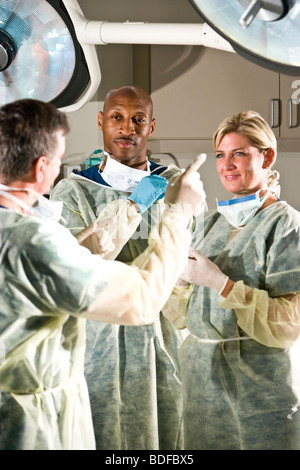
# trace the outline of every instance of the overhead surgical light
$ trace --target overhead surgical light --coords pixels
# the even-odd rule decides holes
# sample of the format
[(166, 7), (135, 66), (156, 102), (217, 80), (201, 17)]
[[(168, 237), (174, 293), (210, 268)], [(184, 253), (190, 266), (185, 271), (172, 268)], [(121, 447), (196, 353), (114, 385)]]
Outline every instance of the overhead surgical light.
[(189, 0), (204, 20), (219, 34), (230, 43), (235, 51), (245, 58), (259, 65), (277, 72), (289, 75), (300, 75), (300, 0), (294, 0), (208, 0)]
[[(76, 35), (71, 19), (61, 1), (57, 0), (0, 0), (0, 105), (22, 98), (32, 98), (52, 102), (58, 107), (63, 108), (77, 102), (83, 93), (87, 94), (87, 99), (92, 97), (87, 93), (93, 80), (93, 93), (100, 83), (100, 71), (94, 46), (85, 46), (84, 50), (77, 40)], [(86, 58), (90, 59), (88, 64)]]
[(0, 0), (0, 104), (23, 98), (33, 98), (52, 102), (59, 108), (69, 111), (78, 109), (91, 99), (100, 84), (101, 76), (95, 45), (120, 44), (201, 45), (238, 53), (260, 65), (291, 75), (300, 75), (300, 0), (209, 0), (189, 0), (207, 23), (183, 24), (135, 22), (113, 23), (97, 20), (89, 20), (85, 18), (76, 0)]
[(226, 41), (209, 26), (204, 24), (155, 24), (140, 22), (111, 23), (104, 21), (92, 21), (85, 18), (76, 0), (0, 0), (0, 105), (21, 98), (32, 98), (51, 102), (66, 111), (77, 110), (92, 98), (100, 83), (101, 75), (95, 45), (118, 44), (160, 44), (201, 45), (232, 51), (230, 44)]

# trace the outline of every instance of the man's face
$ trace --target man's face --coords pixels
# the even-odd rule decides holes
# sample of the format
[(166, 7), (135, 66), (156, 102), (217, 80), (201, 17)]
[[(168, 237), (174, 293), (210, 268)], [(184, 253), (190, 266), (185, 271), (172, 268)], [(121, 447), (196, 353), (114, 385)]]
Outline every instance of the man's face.
[(98, 118), (98, 124), (103, 133), (104, 143), (104, 150), (111, 154), (111, 156), (121, 163), (134, 167), (139, 167), (139, 163), (145, 162), (147, 150), (148, 137), (153, 134), (155, 126), (155, 119), (152, 118), (152, 105), (151, 101), (146, 94), (135, 92), (129, 92), (124, 91), (115, 92), (107, 98), (103, 112), (100, 112)]

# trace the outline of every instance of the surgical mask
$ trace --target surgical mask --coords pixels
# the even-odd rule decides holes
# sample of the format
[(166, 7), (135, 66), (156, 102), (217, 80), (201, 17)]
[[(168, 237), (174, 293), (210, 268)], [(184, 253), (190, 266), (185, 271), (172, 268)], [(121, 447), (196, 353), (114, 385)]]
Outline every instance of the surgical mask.
[(151, 175), (149, 162), (147, 162), (147, 170), (145, 171), (136, 169), (123, 164), (110, 157), (110, 155), (105, 152), (106, 158), (106, 162), (104, 170), (100, 173), (103, 179), (114, 189), (123, 191), (128, 192), (132, 192), (141, 180), (146, 176)]
[[(25, 210), (28, 214), (32, 215), (49, 220), (52, 220), (58, 222), (61, 217), (63, 206), (63, 201), (52, 201), (33, 190), (28, 188), (19, 188), (11, 187), (1, 184), (0, 185), (0, 195), (1, 195), (15, 203)], [(25, 191), (30, 192), (37, 195), (37, 199), (36, 203), (32, 206), (30, 206), (23, 201), (17, 197), (9, 193), (8, 191)]]
[(264, 189), (259, 190), (254, 194), (232, 199), (224, 201), (217, 201), (217, 209), (219, 213), (225, 216), (228, 222), (232, 225), (237, 228), (246, 225), (255, 215), (257, 211), (261, 208), (268, 196), (270, 189), (269, 188), (265, 189), (267, 193), (263, 197), (259, 197), (260, 192), (264, 190)]

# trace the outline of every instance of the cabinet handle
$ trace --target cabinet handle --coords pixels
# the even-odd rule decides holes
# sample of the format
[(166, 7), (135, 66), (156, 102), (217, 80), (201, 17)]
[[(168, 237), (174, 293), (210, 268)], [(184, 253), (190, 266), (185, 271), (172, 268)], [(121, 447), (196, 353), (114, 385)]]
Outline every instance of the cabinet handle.
[[(288, 128), (293, 129), (291, 128), (296, 128), (298, 124), (297, 119), (297, 115), (296, 118), (296, 122), (294, 126), (293, 121), (293, 99), (289, 99), (288, 101), (289, 105), (289, 121)], [(297, 109), (297, 103), (296, 106), (296, 111)]]
[[(271, 122), (270, 126), (272, 129), (280, 126), (280, 103), (279, 99), (270, 99), (271, 105)], [(275, 122), (275, 103), (277, 103), (277, 122)]]

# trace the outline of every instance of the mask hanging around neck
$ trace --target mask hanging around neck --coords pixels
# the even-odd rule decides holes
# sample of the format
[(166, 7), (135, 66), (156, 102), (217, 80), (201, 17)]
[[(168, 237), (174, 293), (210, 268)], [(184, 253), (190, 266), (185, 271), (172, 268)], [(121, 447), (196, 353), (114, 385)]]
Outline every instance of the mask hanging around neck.
[[(218, 212), (224, 216), (231, 225), (237, 228), (246, 225), (249, 221), (253, 219), (258, 210), (262, 207), (269, 194), (270, 190), (269, 188), (264, 188), (259, 190), (254, 194), (241, 197), (236, 197), (232, 199), (223, 201), (217, 201), (217, 208)], [(263, 197), (259, 197), (260, 192), (264, 190), (268, 191)]]
[[(49, 200), (45, 197), (33, 190), (28, 188), (19, 188), (11, 187), (1, 184), (0, 185), (0, 195), (12, 201), (28, 213), (28, 214), (43, 218), (43, 219), (52, 220), (58, 222), (61, 217), (63, 206), (63, 201), (53, 201)], [(25, 191), (30, 192), (37, 195), (37, 199), (36, 203), (32, 206), (30, 206), (16, 196), (12, 195), (9, 191)]]
[(108, 154), (105, 151), (106, 159), (106, 163), (104, 169), (100, 174), (105, 181), (107, 183), (114, 189), (126, 192), (132, 192), (140, 181), (146, 176), (151, 175), (150, 169), (150, 165), (147, 160), (147, 171), (140, 170), (130, 167), (119, 162), (114, 159)]

